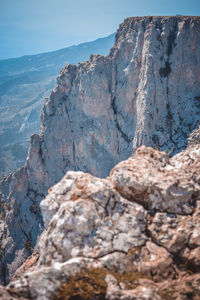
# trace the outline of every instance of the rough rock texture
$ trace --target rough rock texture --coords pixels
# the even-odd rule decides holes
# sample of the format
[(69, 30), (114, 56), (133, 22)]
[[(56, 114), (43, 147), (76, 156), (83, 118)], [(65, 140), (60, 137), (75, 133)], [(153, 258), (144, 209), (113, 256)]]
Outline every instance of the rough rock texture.
[[(86, 171), (96, 176), (103, 177), (107, 176), (111, 168), (120, 161), (129, 157), (132, 151), (132, 141), (134, 151), (139, 145), (159, 146), (161, 150), (179, 151), (186, 146), (189, 133), (198, 126), (200, 109), (199, 103), (200, 91), (200, 62), (199, 58), (200, 46), (200, 17), (141, 17), (126, 19), (117, 32), (114, 46), (107, 57), (90, 55), (90, 61), (64, 67), (57, 80), (57, 85), (53, 91), (42, 112), (42, 127), (41, 134), (32, 136), (26, 165), (15, 173), (6, 178), (0, 183), (1, 221), (0, 239), (2, 244), (0, 261), (1, 267), (1, 280), (6, 282), (16, 269), (32, 251), (36, 243), (38, 235), (42, 232), (43, 226), (39, 204), (46, 194), (49, 187), (58, 182), (65, 174), (67, 170), (77, 170)], [(175, 193), (184, 205), (180, 206), (176, 203), (176, 212), (186, 213), (191, 212), (191, 197), (195, 194), (196, 190), (192, 180), (185, 178), (183, 184), (180, 184), (180, 193), (174, 185)], [(158, 184), (158, 191), (164, 200), (162, 211), (171, 211), (173, 204), (165, 202), (169, 199), (162, 184)], [(158, 209), (160, 204), (156, 203), (154, 208)], [(99, 223), (104, 219), (99, 216)], [(155, 205), (149, 203), (150, 209)], [(166, 159), (161, 155), (164, 163)], [(186, 192), (186, 199), (182, 196)]]
[(189, 145), (200, 144), (200, 127), (199, 127), (193, 131), (188, 138), (188, 143)]
[(52, 190), (52, 191), (41, 204), (45, 225), (47, 229), (48, 242), (45, 240), (43, 247), (44, 256), (39, 256), (43, 264), (49, 265), (53, 259), (57, 262), (62, 262), (74, 257), (79, 256), (90, 258), (100, 257), (116, 251), (121, 251), (127, 253), (131, 248), (140, 246), (144, 244), (146, 239), (145, 233), (145, 211), (140, 205), (130, 202), (123, 198), (115, 191), (107, 180), (103, 179), (98, 179), (90, 175), (79, 172), (68, 172), (66, 176)]
[[(98, 178), (86, 173), (69, 171), (59, 183), (49, 189), (49, 193), (41, 203), (41, 209), (44, 217), (45, 229), (38, 242), (36, 253), (30, 257), (18, 271), (7, 287), (2, 290), (4, 294), (13, 295), (11, 299), (66, 300), (79, 299), (104, 300), (157, 300), (168, 299), (179, 300), (200, 299), (200, 194), (200, 180), (199, 176), (200, 166), (200, 144), (188, 148), (170, 159), (167, 154), (144, 146), (140, 147), (132, 157), (118, 164), (111, 172), (110, 176), (105, 179)], [(183, 202), (178, 192), (168, 193), (170, 206), (170, 214), (165, 204), (164, 189), (159, 198), (153, 198), (151, 203), (157, 206), (146, 209), (146, 201), (139, 201), (141, 183), (146, 181), (146, 171), (156, 165), (159, 169), (157, 177), (154, 169), (154, 181), (149, 177), (148, 187), (152, 193), (160, 187), (161, 182), (165, 182), (169, 191), (175, 186), (179, 192), (183, 183), (191, 178), (191, 185), (185, 185), (185, 193), (191, 190), (191, 186), (195, 186), (195, 190), (191, 196), (193, 200), (191, 210), (185, 210), (185, 204), (190, 201), (186, 196), (187, 201)], [(122, 181), (124, 189), (119, 188), (113, 180), (115, 172), (127, 179)], [(134, 183), (134, 189), (130, 188), (136, 178), (140, 178), (139, 184)], [(165, 167), (161, 168), (159, 164), (165, 162)], [(179, 173), (175, 167), (176, 162), (179, 167)], [(169, 169), (172, 169), (171, 175), (167, 174)], [(127, 177), (127, 165), (130, 171)], [(144, 163), (136, 165), (136, 161)]]
[(186, 214), (191, 213), (194, 209), (194, 200), (196, 197), (200, 197), (200, 186), (199, 182), (200, 154), (199, 145), (193, 148), (189, 148), (182, 153), (175, 156), (170, 160), (166, 153), (153, 150), (143, 146), (139, 148), (135, 155), (124, 162), (119, 163), (111, 172), (111, 180), (114, 186), (119, 192), (123, 196), (133, 201), (140, 203), (148, 209), (153, 210), (165, 211), (173, 213)]

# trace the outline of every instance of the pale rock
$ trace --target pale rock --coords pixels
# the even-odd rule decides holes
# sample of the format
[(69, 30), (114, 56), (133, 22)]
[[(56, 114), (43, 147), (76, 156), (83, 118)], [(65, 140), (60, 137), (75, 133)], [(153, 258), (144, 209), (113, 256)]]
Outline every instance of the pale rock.
[(200, 144), (200, 127), (199, 127), (193, 131), (188, 138), (188, 144), (191, 145)]
[(122, 289), (122, 286), (119, 282), (119, 285), (115, 277), (111, 275), (107, 275), (105, 279), (108, 285), (107, 287), (106, 298), (108, 300), (150, 300), (154, 299), (157, 300), (161, 300), (162, 298), (156, 293), (156, 289), (153, 288), (153, 282), (151, 282), (151, 287), (143, 285), (138, 286), (137, 288), (128, 290), (129, 289)]
[(19, 297), (24, 295), (26, 299), (43, 300), (53, 300), (57, 294), (58, 290), (62, 283), (66, 282), (71, 276), (78, 273), (82, 270), (86, 269), (86, 267), (91, 267), (91, 261), (81, 258), (77, 258), (79, 259), (69, 261), (62, 264), (58, 264), (50, 267), (44, 267), (24, 274), (17, 280), (10, 283), (7, 288), (10, 293), (14, 293)]
[(164, 247), (172, 254), (174, 255), (175, 262), (185, 269), (187, 267), (193, 270), (198, 271), (200, 264), (200, 228), (199, 230), (200, 216), (199, 201), (197, 201), (197, 206), (194, 213), (190, 216), (186, 216), (174, 215), (163, 213), (156, 213), (154, 217), (151, 218), (148, 223), (148, 231), (153, 241), (157, 244)]
[[(199, 232), (200, 202), (197, 197), (199, 191), (197, 179), (199, 155), (195, 155), (200, 147), (195, 145), (177, 155), (177, 166), (175, 159), (170, 160), (166, 154), (143, 146), (135, 154), (132, 160), (141, 152), (149, 158), (140, 160), (141, 173), (146, 168), (158, 165), (168, 171), (180, 167), (179, 175), (185, 180), (191, 179), (192, 184), (196, 183), (195, 188), (194, 206), (190, 215), (173, 213), (147, 211), (127, 195), (123, 194), (129, 199), (123, 198), (112, 183), (112, 174), (106, 179), (98, 178), (86, 173), (69, 171), (58, 184), (50, 188), (47, 196), (41, 203), (41, 208), (44, 215), (45, 229), (38, 241), (37, 251), (18, 271), (15, 277), (3, 291), (4, 294), (15, 295), (13, 299), (20, 299), (53, 300), (65, 297), (77, 297), (81, 299), (85, 297), (85, 289), (89, 294), (88, 299), (98, 299), (102, 297), (109, 300), (170, 299), (182, 300), (199, 299), (200, 295), (200, 275), (199, 271), (200, 261)], [(133, 176), (130, 172), (129, 180), (123, 182), (124, 190), (127, 191)], [(115, 167), (123, 174), (121, 166), (128, 166), (130, 159)], [(178, 172), (173, 171), (170, 177), (176, 179)], [(149, 182), (149, 187), (156, 188), (153, 184)]]
[(21, 296), (18, 296), (14, 293), (8, 293), (10, 292), (6, 290), (5, 287), (1, 286), (0, 287), (0, 299), (3, 300), (24, 300), (28, 299)]
[(191, 214), (194, 210), (194, 200), (198, 197), (200, 189), (199, 173), (200, 165), (200, 146), (198, 145), (178, 154), (170, 160), (168, 156), (165, 152), (160, 152), (149, 147), (142, 146), (136, 151), (135, 155), (126, 160), (121, 162), (113, 168), (110, 174), (110, 179), (115, 189), (124, 197), (132, 201), (142, 204), (147, 209), (158, 211), (164, 211), (175, 214)]
[(148, 241), (145, 247), (143, 247), (140, 256), (140, 261), (138, 265), (138, 271), (149, 275), (149, 276), (153, 274), (154, 278), (169, 278), (174, 274), (172, 257), (168, 251), (165, 248), (157, 246), (156, 244)]
[[(47, 230), (44, 242), (40, 246), (40, 263), (48, 265), (54, 262), (62, 262), (74, 257), (98, 258), (116, 251), (126, 253), (132, 248), (144, 245), (147, 238), (145, 235), (146, 220), (146, 213), (142, 206), (130, 202), (119, 195), (112, 187), (109, 181), (105, 179), (100, 179), (84, 173), (71, 171), (67, 173), (59, 184), (54, 186), (47, 197), (41, 203), (41, 207), (44, 217), (45, 225)], [(71, 184), (71, 188), (63, 195), (66, 185), (68, 188), (68, 179), (73, 180)], [(60, 206), (55, 214), (55, 207), (52, 201), (53, 196), (55, 202)], [(63, 190), (59, 190), (62, 185)], [(51, 220), (49, 216), (52, 216)]]
[(150, 226), (148, 226), (148, 229), (151, 234), (152, 239), (158, 244), (168, 249), (169, 252), (173, 253), (177, 253), (185, 247), (188, 243), (194, 227), (192, 221), (191, 216), (169, 215), (165, 213), (156, 213), (155, 217), (154, 217)]
[(156, 213), (150, 222), (150, 224), (148, 227), (149, 232), (153, 240), (158, 244), (164, 247), (171, 253), (177, 254), (183, 249), (187, 247), (194, 249), (200, 247), (200, 230), (198, 225), (200, 221), (200, 210), (197, 206), (193, 215), (189, 216), (183, 216), (172, 214), (160, 213)]
[[(161, 150), (169, 151), (173, 150), (173, 154), (183, 149), (187, 144), (187, 137), (199, 125), (200, 67), (199, 53), (200, 49), (200, 17), (139, 17), (126, 19), (120, 26), (117, 32), (114, 46), (108, 56), (91, 55), (90, 60), (79, 64), (77, 66), (69, 65), (63, 68), (58, 78), (56, 86), (42, 110), (42, 127), (40, 135), (32, 135), (28, 156), (25, 166), (13, 174), (3, 179), (0, 184), (1, 222), (1, 239), (4, 249), (0, 259), (1, 266), (0, 277), (3, 282), (7, 282), (21, 263), (31, 254), (39, 236), (44, 228), (39, 205), (41, 201), (47, 194), (48, 188), (58, 183), (68, 170), (80, 170), (101, 177), (107, 176), (116, 163), (129, 157), (138, 146), (145, 145), (154, 147), (159, 146)], [(169, 178), (169, 195), (163, 195), (164, 187), (154, 188), (148, 199), (150, 207), (161, 210), (185, 213), (192, 213), (192, 208), (188, 205), (191, 201), (191, 196), (198, 187), (197, 181), (195, 189), (193, 185), (194, 180), (181, 182), (178, 189), (170, 184), (174, 181)], [(138, 182), (134, 181), (134, 187), (142, 194), (146, 187), (141, 177)], [(163, 162), (157, 163), (162, 166), (167, 159), (165, 154), (159, 154)], [(47, 209), (46, 222), (50, 222), (52, 216)], [(53, 215), (58, 210), (57, 203), (54, 203)], [(116, 246), (121, 250), (121, 243), (117, 239)], [(128, 250), (130, 241), (126, 241)], [(164, 196), (162, 204), (159, 200)]]

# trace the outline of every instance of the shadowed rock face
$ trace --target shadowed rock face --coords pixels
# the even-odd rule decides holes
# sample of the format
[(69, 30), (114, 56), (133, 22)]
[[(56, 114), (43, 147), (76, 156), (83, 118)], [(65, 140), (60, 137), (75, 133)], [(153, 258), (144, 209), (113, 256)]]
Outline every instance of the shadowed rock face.
[[(199, 226), (200, 218), (200, 183), (199, 179), (200, 161), (200, 145), (194, 145), (170, 159), (165, 153), (143, 146), (138, 149), (133, 157), (118, 164), (106, 179), (97, 178), (87, 173), (69, 171), (58, 184), (50, 188), (47, 197), (40, 203), (45, 225), (45, 229), (38, 242), (36, 251), (20, 268), (3, 293), (9, 295), (14, 295), (13, 300), (22, 297), (26, 299), (51, 300), (60, 299), (68, 300), (77, 299), (137, 300), (168, 299), (181, 300), (200, 299), (200, 230)], [(141, 185), (145, 186), (146, 178), (146, 171), (152, 169), (152, 178), (150, 173), (147, 191), (143, 192)], [(186, 196), (184, 202), (180, 197), (183, 184), (190, 197)], [(160, 197), (152, 200), (150, 195), (157, 194), (160, 190)], [(123, 184), (123, 188), (117, 184), (120, 177)], [(136, 166), (136, 162), (143, 160), (143, 164)], [(156, 170), (151, 166), (158, 166)], [(164, 198), (168, 192), (168, 199)], [(148, 204), (151, 208), (145, 209)], [(167, 183), (164, 188), (163, 182)]]
[[(0, 184), (1, 214), (1, 240), (3, 246), (1, 252), (2, 280), (6, 281), (9, 277), (32, 251), (38, 236), (43, 231), (43, 224), (39, 206), (40, 202), (45, 196), (49, 187), (53, 185), (63, 177), (67, 170), (79, 170), (88, 172), (96, 176), (103, 177), (107, 176), (111, 168), (120, 161), (129, 157), (132, 151), (142, 144), (150, 146), (159, 146), (161, 150), (169, 151), (174, 146), (174, 153), (179, 151), (186, 146), (189, 132), (196, 128), (199, 122), (200, 68), (199, 54), (200, 50), (200, 17), (142, 17), (140, 18), (128, 18), (120, 26), (116, 36), (115, 44), (108, 56), (92, 55), (89, 61), (76, 65), (67, 65), (61, 72), (57, 80), (57, 84), (42, 111), (42, 128), (40, 136), (35, 134), (31, 138), (29, 153), (25, 166), (15, 173), (4, 179)], [(190, 192), (188, 192), (186, 201), (190, 201)], [(177, 212), (187, 212), (180, 207)]]

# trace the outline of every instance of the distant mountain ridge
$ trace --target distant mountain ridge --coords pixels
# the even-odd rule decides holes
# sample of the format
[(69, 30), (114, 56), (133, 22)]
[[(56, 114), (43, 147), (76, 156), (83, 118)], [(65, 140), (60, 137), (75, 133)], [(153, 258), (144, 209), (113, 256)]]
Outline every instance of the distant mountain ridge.
[[(105, 52), (109, 51), (110, 47), (112, 47), (114, 42), (115, 33), (114, 33), (106, 37), (100, 38), (90, 42), (83, 43), (54, 51), (48, 52), (32, 55), (28, 55), (22, 56), (18, 58), (12, 58), (0, 60), (0, 77), (9, 75), (18, 74), (26, 72), (42, 70), (47, 69), (52, 69), (52, 65), (57, 69), (60, 65), (62, 68), (63, 64), (71, 63), (72, 64), (76, 64), (80, 61), (89, 59), (88, 55), (92, 54), (94, 52), (97, 54), (101, 54), (101, 52)], [(81, 57), (79, 56), (81, 51)]]
[(0, 177), (14, 171), (23, 164), (26, 158), (31, 133), (39, 132), (40, 126), (40, 112), (44, 103), (44, 99), (49, 96), (56, 83), (56, 79), (62, 67), (69, 63), (76, 64), (80, 61), (88, 60), (91, 54), (100, 54), (104, 55), (108, 54), (109, 50), (114, 45), (114, 33), (104, 38), (100, 38), (94, 41), (80, 44), (55, 51), (33, 55), (21, 56), (23, 57), (0, 60)]

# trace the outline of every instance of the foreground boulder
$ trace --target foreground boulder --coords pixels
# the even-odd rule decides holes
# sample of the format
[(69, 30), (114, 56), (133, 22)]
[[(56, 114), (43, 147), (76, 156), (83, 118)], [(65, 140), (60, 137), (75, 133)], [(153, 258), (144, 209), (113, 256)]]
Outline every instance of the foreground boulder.
[[(8, 295), (13, 299), (36, 299), (40, 300), (55, 299), (63, 299), (67, 300), (78, 299), (136, 300), (147, 299), (182, 299), (200, 299), (200, 200), (199, 193), (200, 145), (192, 145), (184, 151), (170, 159), (167, 154), (144, 146), (138, 149), (133, 157), (118, 164), (111, 172), (110, 176), (104, 180), (86, 173), (69, 171), (58, 184), (50, 188), (47, 196), (41, 203), (41, 209), (43, 214), (45, 229), (41, 236), (34, 253), (18, 271), (7, 287), (2, 289), (2, 299), (6, 299), (4, 295)], [(160, 192), (158, 197), (151, 199), (150, 195), (156, 193)], [(184, 192), (185, 198), (181, 197), (184, 185)]]
[(200, 151), (199, 146), (189, 148), (182, 153), (177, 155), (171, 160), (165, 152), (160, 152), (143, 146), (139, 149), (137, 151), (135, 155), (127, 160), (120, 163), (111, 171), (111, 180), (116, 190), (118, 190), (121, 195), (128, 199), (139, 203), (148, 209), (153, 210), (165, 211), (170, 213), (189, 214), (193, 212), (196, 198), (200, 196), (200, 177), (199, 173), (200, 165)]

